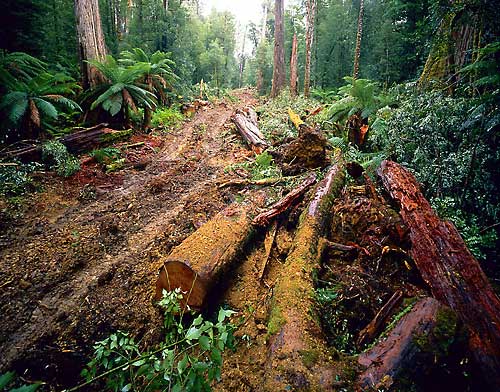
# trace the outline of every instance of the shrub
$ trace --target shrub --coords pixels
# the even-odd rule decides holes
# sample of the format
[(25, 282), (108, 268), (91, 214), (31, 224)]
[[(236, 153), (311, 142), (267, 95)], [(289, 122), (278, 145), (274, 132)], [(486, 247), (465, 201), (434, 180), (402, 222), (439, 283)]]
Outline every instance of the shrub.
[(152, 127), (157, 128), (165, 129), (174, 128), (180, 125), (184, 119), (184, 117), (177, 109), (171, 108), (160, 108), (153, 113), (152, 121), (151, 123)]
[(94, 357), (81, 374), (87, 379), (87, 385), (104, 377), (108, 389), (115, 391), (141, 391), (145, 392), (161, 390), (178, 391), (210, 391), (212, 382), (221, 378), (222, 352), (227, 348), (233, 347), (233, 328), (228, 319), (234, 312), (230, 310), (219, 309), (216, 323), (206, 320), (200, 314), (186, 327), (182, 322), (183, 311), (180, 304), (183, 296), (179, 288), (171, 292), (164, 291), (164, 295), (159, 304), (164, 310), (165, 340), (157, 347), (142, 351), (136, 341), (128, 333), (119, 331), (94, 346)]
[(55, 170), (57, 174), (64, 177), (68, 177), (80, 170), (80, 164), (79, 160), (68, 152), (66, 147), (59, 141), (54, 140), (46, 142), (42, 146), (42, 159), (49, 164), (51, 170)]
[(14, 164), (0, 165), (0, 195), (9, 197), (16, 196), (20, 196), (33, 190), (33, 182), (30, 173), (40, 168), (41, 165), (37, 163), (27, 164), (20, 164), (12, 163)]

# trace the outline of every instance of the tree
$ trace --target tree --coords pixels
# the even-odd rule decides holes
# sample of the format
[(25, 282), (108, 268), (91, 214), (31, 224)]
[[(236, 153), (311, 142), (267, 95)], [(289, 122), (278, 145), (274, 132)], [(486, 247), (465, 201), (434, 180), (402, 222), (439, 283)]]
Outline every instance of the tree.
[(115, 123), (123, 125), (127, 128), (131, 128), (130, 111), (137, 112), (137, 107), (141, 107), (145, 109), (153, 109), (156, 105), (156, 96), (147, 90), (141, 82), (150, 70), (150, 66), (143, 63), (138, 63), (134, 66), (124, 67), (119, 66), (115, 59), (111, 56), (107, 56), (104, 62), (99, 62), (91, 59), (90, 64), (104, 76), (104, 81), (97, 85), (90, 93), (88, 99), (92, 101), (91, 110), (93, 110), (100, 107), (113, 118)]
[(292, 43), (292, 52), (290, 62), (290, 91), (292, 96), (296, 96), (297, 94), (298, 71), (297, 66), (298, 68), (298, 43), (297, 36), (294, 32)]
[(316, 6), (316, 0), (307, 0), (306, 3), (307, 23), (306, 34), (306, 60), (305, 65), (304, 88), (304, 95), (309, 98), (310, 92), (310, 85), (311, 63), (311, 51), (314, 35), (315, 22)]
[(354, 60), (353, 75), (353, 79), (357, 79), (359, 72), (359, 63), (361, 47), (361, 43), (363, 28), (364, 6), (364, 0), (360, 0), (360, 6), (358, 20), (358, 26), (356, 40), (356, 44)]
[(102, 76), (97, 69), (88, 62), (89, 60), (102, 61), (105, 59), (107, 52), (100, 17), (98, 0), (75, 0), (74, 7), (75, 7), (76, 25), (78, 40), (78, 45), (83, 84), (84, 88), (92, 88), (97, 86), (102, 80)]
[(274, 59), (274, 63), (272, 84), (271, 97), (276, 97), (284, 87), (286, 83), (285, 58), (284, 41), (284, 0), (275, 0), (275, 28)]

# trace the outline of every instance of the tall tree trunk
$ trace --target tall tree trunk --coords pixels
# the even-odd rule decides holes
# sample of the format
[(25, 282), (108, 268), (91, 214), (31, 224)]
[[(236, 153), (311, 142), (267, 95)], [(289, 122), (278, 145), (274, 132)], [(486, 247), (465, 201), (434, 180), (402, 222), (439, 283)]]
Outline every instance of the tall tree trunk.
[(306, 39), (306, 56), (305, 65), (304, 88), (304, 95), (309, 98), (310, 92), (310, 85), (311, 63), (311, 51), (314, 35), (315, 16), (316, 6), (316, 0), (307, 0), (307, 16)]
[(298, 58), (297, 53), (298, 42), (297, 39), (297, 35), (294, 33), (293, 37), (292, 46), (292, 51), (290, 63), (290, 89), (292, 97), (297, 95), (298, 70), (297, 69)]
[(275, 28), (274, 59), (274, 64), (271, 97), (276, 97), (281, 91), (286, 84), (285, 62), (284, 39), (284, 0), (275, 0)]
[(95, 87), (101, 81), (103, 77), (96, 69), (85, 61), (94, 60), (103, 61), (107, 53), (100, 17), (98, 0), (75, 0), (74, 4), (75, 10), (79, 49), (80, 62), (81, 66), (84, 88)]
[(268, 10), (268, 6), (266, 2), (263, 6), (263, 20), (261, 30), (261, 35), (260, 42), (263, 42), (266, 38), (267, 24)]
[(356, 44), (354, 60), (353, 74), (353, 78), (356, 79), (358, 78), (359, 70), (359, 63), (361, 47), (361, 43), (363, 28), (364, 6), (364, 0), (360, 0), (360, 7), (358, 19), (358, 28), (356, 40)]

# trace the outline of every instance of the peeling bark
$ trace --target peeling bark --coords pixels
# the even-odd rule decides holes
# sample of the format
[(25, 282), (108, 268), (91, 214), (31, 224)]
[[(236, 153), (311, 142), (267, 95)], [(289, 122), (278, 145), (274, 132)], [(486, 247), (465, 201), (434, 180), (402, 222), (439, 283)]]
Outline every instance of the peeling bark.
[(384, 185), (393, 199), (399, 203), (403, 220), (409, 228), (412, 247), (410, 253), (423, 278), (429, 286), (435, 298), (446, 304), (453, 310), (469, 329), (471, 336), (470, 348), (491, 386), (500, 385), (500, 301), (479, 264), (467, 248), (462, 238), (453, 224), (442, 220), (438, 217), (422, 194), (418, 182), (410, 172), (392, 161), (384, 161), (378, 171)]

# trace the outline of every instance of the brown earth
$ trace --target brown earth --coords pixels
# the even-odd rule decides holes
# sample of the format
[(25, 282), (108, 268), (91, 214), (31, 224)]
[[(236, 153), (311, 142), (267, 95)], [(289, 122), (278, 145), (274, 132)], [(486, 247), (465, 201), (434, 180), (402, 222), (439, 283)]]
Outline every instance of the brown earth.
[(32, 195), (13, 211), (13, 206), (2, 202), (0, 220), (0, 310), (2, 317), (0, 336), (0, 371), (15, 369), (27, 379), (42, 379), (54, 383), (53, 388), (74, 384), (92, 348), (92, 343), (119, 329), (130, 331), (145, 344), (157, 340), (161, 327), (161, 315), (152, 303), (158, 260), (224, 207), (235, 200), (238, 189), (218, 188), (218, 184), (231, 178), (224, 170), (228, 165), (245, 160), (251, 154), (231, 129), (230, 117), (237, 107), (257, 104), (257, 100), (249, 90), (235, 91), (238, 101), (216, 103), (202, 109), (179, 129), (160, 136), (138, 136), (127, 144), (145, 141), (144, 145), (127, 150), (127, 162), (144, 163), (112, 174), (106, 174), (95, 164), (91, 164), (70, 179), (62, 179), (46, 174), (40, 176), (43, 190)]

